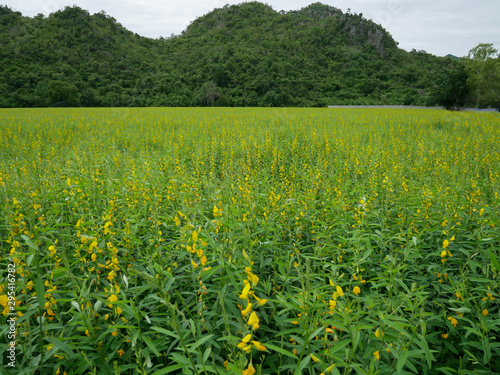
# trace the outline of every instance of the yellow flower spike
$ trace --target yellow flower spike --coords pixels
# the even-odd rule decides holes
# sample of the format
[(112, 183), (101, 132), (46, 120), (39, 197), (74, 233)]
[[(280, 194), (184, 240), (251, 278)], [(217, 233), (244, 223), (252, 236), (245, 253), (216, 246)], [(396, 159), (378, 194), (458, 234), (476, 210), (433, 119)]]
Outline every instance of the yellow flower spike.
[(373, 355), (375, 358), (375, 360), (379, 360), (380, 358), (380, 353), (379, 351), (375, 351), (374, 353), (373, 351)]
[(198, 249), (196, 252), (197, 256), (200, 258), (202, 258), (204, 253), (203, 250), (204, 249)]
[(192, 238), (193, 242), (197, 242), (198, 240), (198, 235), (197, 231), (193, 231), (192, 236)]
[(246, 308), (245, 309), (241, 311), (242, 316), (246, 316), (247, 315), (251, 312), (252, 304), (250, 303), (248, 303)]
[(445, 250), (443, 250), (440, 255), (441, 257), (442, 258), (443, 258), (447, 255), (447, 251)]
[(361, 291), (359, 287), (357, 286), (353, 288), (353, 292), (355, 295), (359, 295)]
[(252, 326), (253, 331), (254, 330), (256, 330), (259, 328), (259, 324), (258, 324), (260, 321), (256, 313), (254, 312), (252, 312), (247, 323), (248, 325)]
[(180, 226), (181, 222), (179, 218), (177, 217), (179, 216), (175, 216), (174, 221), (176, 226)]
[(442, 248), (443, 247), (445, 249), (449, 246), (449, 242), (446, 238), (443, 242)]
[(244, 299), (242, 300), (247, 300), (248, 298), (248, 294), (251, 288), (251, 287), (250, 283), (247, 282), (242, 292), (239, 296), (239, 298)]

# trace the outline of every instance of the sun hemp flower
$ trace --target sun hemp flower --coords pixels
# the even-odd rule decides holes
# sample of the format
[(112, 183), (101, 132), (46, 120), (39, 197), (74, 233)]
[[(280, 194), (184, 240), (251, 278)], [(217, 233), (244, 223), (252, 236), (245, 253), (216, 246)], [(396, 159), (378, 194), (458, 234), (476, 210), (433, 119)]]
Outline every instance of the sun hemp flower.
[(241, 299), (247, 300), (248, 298), (248, 294), (251, 288), (251, 287), (250, 283), (246, 280), (244, 280), (245, 286), (242, 291), (242, 292), (239, 296), (240, 300)]
[(258, 317), (256, 313), (254, 312), (252, 312), (247, 323), (248, 325), (252, 326), (253, 331), (254, 330), (257, 330), (259, 327), (259, 322), (260, 322)]
[(361, 291), (359, 287), (357, 286), (356, 285), (353, 289), (353, 293), (356, 295), (359, 295)]

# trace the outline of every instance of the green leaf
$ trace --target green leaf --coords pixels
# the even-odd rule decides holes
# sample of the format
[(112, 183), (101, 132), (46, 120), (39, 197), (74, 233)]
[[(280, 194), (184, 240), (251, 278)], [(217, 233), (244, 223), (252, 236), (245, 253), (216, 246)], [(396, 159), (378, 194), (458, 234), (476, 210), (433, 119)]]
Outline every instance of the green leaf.
[(151, 329), (160, 333), (162, 333), (166, 335), (170, 336), (176, 339), (179, 339), (178, 335), (173, 332), (160, 327), (158, 327), (154, 326), (156, 327), (151, 327)]
[(193, 344), (190, 349), (190, 351), (194, 351), (197, 347), (201, 345), (205, 342), (212, 338), (215, 335), (211, 334), (206, 336), (205, 336), (200, 339)]
[(409, 354), (409, 351), (407, 350), (403, 350), (398, 359), (397, 366), (397, 372), (401, 372), (404, 366)]
[(29, 247), (35, 250), (38, 250), (38, 247), (25, 235), (21, 235), (21, 236)]
[(310, 355), (306, 355), (302, 360), (297, 368), (294, 373), (294, 375), (300, 375), (302, 374), (302, 370), (306, 367), (311, 360), (311, 356)]
[(264, 343), (266, 344), (263, 344), (266, 348), (287, 356), (296, 359), (298, 359), (298, 357), (292, 353), (284, 349), (268, 343)]
[(488, 250), (488, 254), (490, 258), (492, 263), (495, 267), (498, 273), (499, 271), (500, 273), (500, 265), (496, 257), (492, 252), (491, 250)]
[(160, 370), (155, 371), (152, 375), (160, 375), (167, 374), (172, 372), (183, 368), (187, 366), (188, 365), (179, 364), (175, 364), (177, 365), (172, 365)]
[(44, 309), (45, 303), (45, 291), (42, 279), (40, 275), (39, 275), (36, 280), (35, 288), (37, 295), (37, 300), (39, 304), (40, 309)]
[(427, 362), (429, 369), (432, 367), (432, 363), (435, 359), (428, 346), (427, 339), (420, 334), (418, 334), (418, 339), (415, 339), (415, 341), (422, 350), (424, 351)]
[(75, 355), (71, 348), (66, 344), (60, 340), (52, 337), (47, 337), (44, 339), (48, 341), (52, 344), (57, 348), (61, 350), (67, 354), (70, 358), (74, 358), (76, 356)]
[(150, 348), (157, 357), (160, 357), (160, 354), (158, 350), (154, 344), (148, 337), (144, 336), (142, 337), (147, 346)]
[(336, 344), (331, 350), (330, 353), (332, 353), (332, 354), (342, 349), (346, 346), (351, 343), (351, 341), (350, 339), (346, 339), (346, 340), (341, 341)]

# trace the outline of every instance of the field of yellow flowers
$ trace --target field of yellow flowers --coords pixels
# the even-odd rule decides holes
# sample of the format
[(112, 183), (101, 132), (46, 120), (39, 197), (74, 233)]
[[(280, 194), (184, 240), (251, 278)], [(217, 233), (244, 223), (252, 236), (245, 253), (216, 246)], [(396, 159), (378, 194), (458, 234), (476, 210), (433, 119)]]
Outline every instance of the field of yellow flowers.
[(500, 117), (499, 113), (451, 113), (437, 110), (347, 109), (46, 109), (0, 110), (0, 232), (1, 374), (246, 374), (494, 374), (500, 371), (499, 247), (500, 229)]

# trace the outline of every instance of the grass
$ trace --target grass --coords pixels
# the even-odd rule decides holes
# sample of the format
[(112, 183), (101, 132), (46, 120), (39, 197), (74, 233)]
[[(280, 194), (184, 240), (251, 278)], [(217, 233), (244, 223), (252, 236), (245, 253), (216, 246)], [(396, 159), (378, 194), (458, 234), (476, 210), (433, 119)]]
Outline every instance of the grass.
[[(0, 110), (1, 270), (0, 302), (6, 319), (11, 312), (17, 314), (15, 369), (3, 355), (1, 374), (293, 374), (492, 374), (500, 371), (499, 271), (500, 116), (495, 113), (450, 113), (438, 110), (264, 109), (62, 109)], [(3, 324), (0, 339), (2, 353), (9, 347), (9, 324)], [(15, 264), (14, 282), (7, 277), (9, 265)]]

